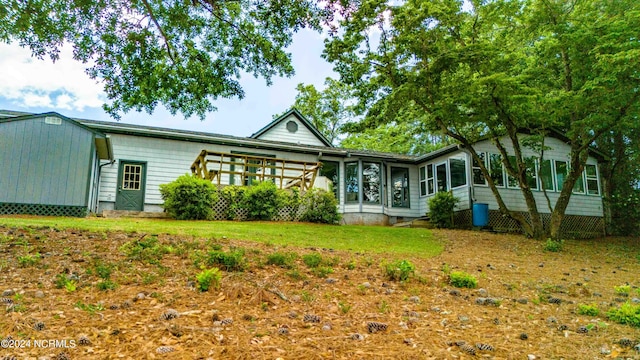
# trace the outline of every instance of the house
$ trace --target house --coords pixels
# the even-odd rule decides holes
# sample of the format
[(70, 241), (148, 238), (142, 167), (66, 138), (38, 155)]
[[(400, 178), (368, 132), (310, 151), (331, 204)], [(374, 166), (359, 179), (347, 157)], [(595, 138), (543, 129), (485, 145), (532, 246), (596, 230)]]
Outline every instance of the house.
[[(90, 212), (98, 214), (111, 210), (163, 212), (159, 186), (189, 172), (197, 172), (220, 185), (237, 184), (249, 185), (253, 179), (273, 179), (280, 187), (332, 184), (345, 224), (390, 224), (422, 217), (429, 212), (428, 199), (439, 191), (451, 191), (459, 200), (456, 216), (457, 223), (470, 226), (473, 205), (479, 203), (489, 204), (489, 226), (508, 229), (518, 226), (499, 214), (497, 204), (480, 171), (467, 150), (457, 145), (451, 145), (422, 156), (414, 156), (347, 149), (334, 147), (294, 108), (274, 120), (249, 138), (110, 122), (68, 118), (58, 113), (32, 114), (0, 111), (0, 162), (4, 170), (0, 173), (0, 213), (28, 213), (48, 215), (84, 215)], [(566, 212), (567, 233), (578, 229), (584, 234), (599, 235), (603, 233), (603, 208), (598, 164), (604, 158), (595, 152), (588, 159), (584, 173), (575, 188)], [(567, 174), (569, 146), (561, 136), (548, 136), (546, 142), (545, 160), (539, 164), (534, 152), (525, 148), (525, 157), (531, 157), (530, 179), (539, 210), (548, 221), (548, 208), (543, 186), (553, 206)], [(516, 183), (504, 171), (498, 151), (491, 141), (485, 140), (475, 144), (509, 208), (518, 211), (526, 211), (524, 199)]]

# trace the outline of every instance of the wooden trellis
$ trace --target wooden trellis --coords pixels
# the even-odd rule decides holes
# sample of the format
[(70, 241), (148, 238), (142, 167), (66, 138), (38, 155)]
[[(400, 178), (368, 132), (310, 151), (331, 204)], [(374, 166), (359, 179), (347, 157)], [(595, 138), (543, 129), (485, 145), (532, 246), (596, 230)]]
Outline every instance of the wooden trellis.
[[(251, 181), (256, 180), (260, 181), (271, 180), (280, 188), (299, 187), (301, 191), (305, 191), (313, 187), (321, 163), (290, 160), (252, 155), (238, 154), (202, 150), (190, 168), (192, 173), (204, 179), (210, 180), (218, 185), (234, 184), (236, 179), (239, 185), (250, 185)], [(223, 178), (227, 181), (223, 184)]]

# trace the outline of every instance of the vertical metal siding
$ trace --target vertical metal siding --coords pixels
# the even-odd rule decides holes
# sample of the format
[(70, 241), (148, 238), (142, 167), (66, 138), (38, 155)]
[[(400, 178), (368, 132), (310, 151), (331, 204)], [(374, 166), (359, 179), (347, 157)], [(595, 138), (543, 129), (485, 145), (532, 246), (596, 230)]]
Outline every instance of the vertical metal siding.
[(45, 124), (44, 117), (7, 122), (0, 124), (3, 139), (1, 147), (4, 171), (0, 175), (0, 183), (3, 189), (0, 193), (0, 202), (76, 206), (86, 206), (88, 197), (91, 161), (92, 155), (93, 133), (70, 122), (64, 121), (59, 125)]

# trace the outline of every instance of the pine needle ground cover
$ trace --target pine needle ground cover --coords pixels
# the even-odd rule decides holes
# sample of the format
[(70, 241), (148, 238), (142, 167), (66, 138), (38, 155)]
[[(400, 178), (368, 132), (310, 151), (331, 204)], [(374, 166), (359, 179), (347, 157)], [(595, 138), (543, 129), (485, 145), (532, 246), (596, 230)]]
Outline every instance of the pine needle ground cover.
[[(168, 359), (320, 359), (327, 358), (350, 359), (391, 358), (455, 359), (477, 356), (500, 359), (523, 358), (530, 354), (539, 358), (635, 358), (640, 354), (633, 348), (640, 342), (640, 328), (606, 318), (610, 308), (632, 307), (640, 296), (638, 291), (640, 267), (638, 239), (609, 238), (590, 241), (566, 241), (561, 253), (544, 252), (544, 243), (517, 236), (478, 232), (411, 229), (397, 233), (411, 244), (397, 252), (394, 231), (408, 229), (319, 226), (298, 224), (293, 233), (275, 230), (290, 225), (254, 223), (255, 240), (243, 224), (183, 222), (191, 227), (179, 230), (160, 221), (85, 219), (71, 221), (54, 218), (0, 218), (0, 338), (31, 341), (31, 347), (0, 349), (2, 356), (29, 358), (107, 359), (111, 358)], [(384, 266), (405, 261), (416, 267), (405, 281), (390, 280)], [(455, 288), (449, 282), (452, 272), (465, 272), (477, 278), (477, 288)], [(344, 241), (350, 229), (354, 236), (369, 239), (377, 248), (369, 249), (354, 240), (341, 248), (328, 242)], [(218, 284), (203, 291), (199, 284), (211, 268), (220, 268)], [(289, 266), (283, 267), (267, 263), (272, 254), (287, 254)], [(244, 266), (222, 271), (224, 259), (242, 257)], [(58, 340), (57, 346), (35, 347), (34, 340)], [(586, 305), (599, 308), (598, 317), (578, 310)], [(421, 243), (436, 250), (406, 252)], [(33, 261), (18, 261), (29, 256)]]

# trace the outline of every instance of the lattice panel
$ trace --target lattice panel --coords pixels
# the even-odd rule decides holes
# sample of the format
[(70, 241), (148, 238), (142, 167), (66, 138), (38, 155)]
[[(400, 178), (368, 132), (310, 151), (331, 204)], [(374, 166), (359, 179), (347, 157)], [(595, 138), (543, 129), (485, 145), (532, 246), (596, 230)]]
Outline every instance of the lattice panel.
[[(600, 217), (572, 215), (565, 215), (560, 230), (560, 236), (563, 238), (591, 238), (600, 236), (604, 236), (604, 220)], [(522, 233), (522, 230), (520, 226), (515, 220), (503, 215), (499, 211), (493, 210), (489, 210), (489, 227), (497, 231), (512, 232)], [(541, 214), (542, 220), (545, 228), (549, 228), (551, 218), (550, 214)], [(527, 220), (530, 220), (530, 213), (520, 212)]]
[(0, 203), (0, 214), (12, 215), (17, 214), (21, 214), (45, 216), (60, 216), (83, 217), (87, 216), (88, 212), (87, 208), (83, 206), (68, 206), (54, 205), (32, 204), (2, 203)]
[(454, 227), (460, 229), (468, 229), (472, 227), (472, 210), (468, 209), (469, 210), (464, 210), (455, 212), (454, 215)]

